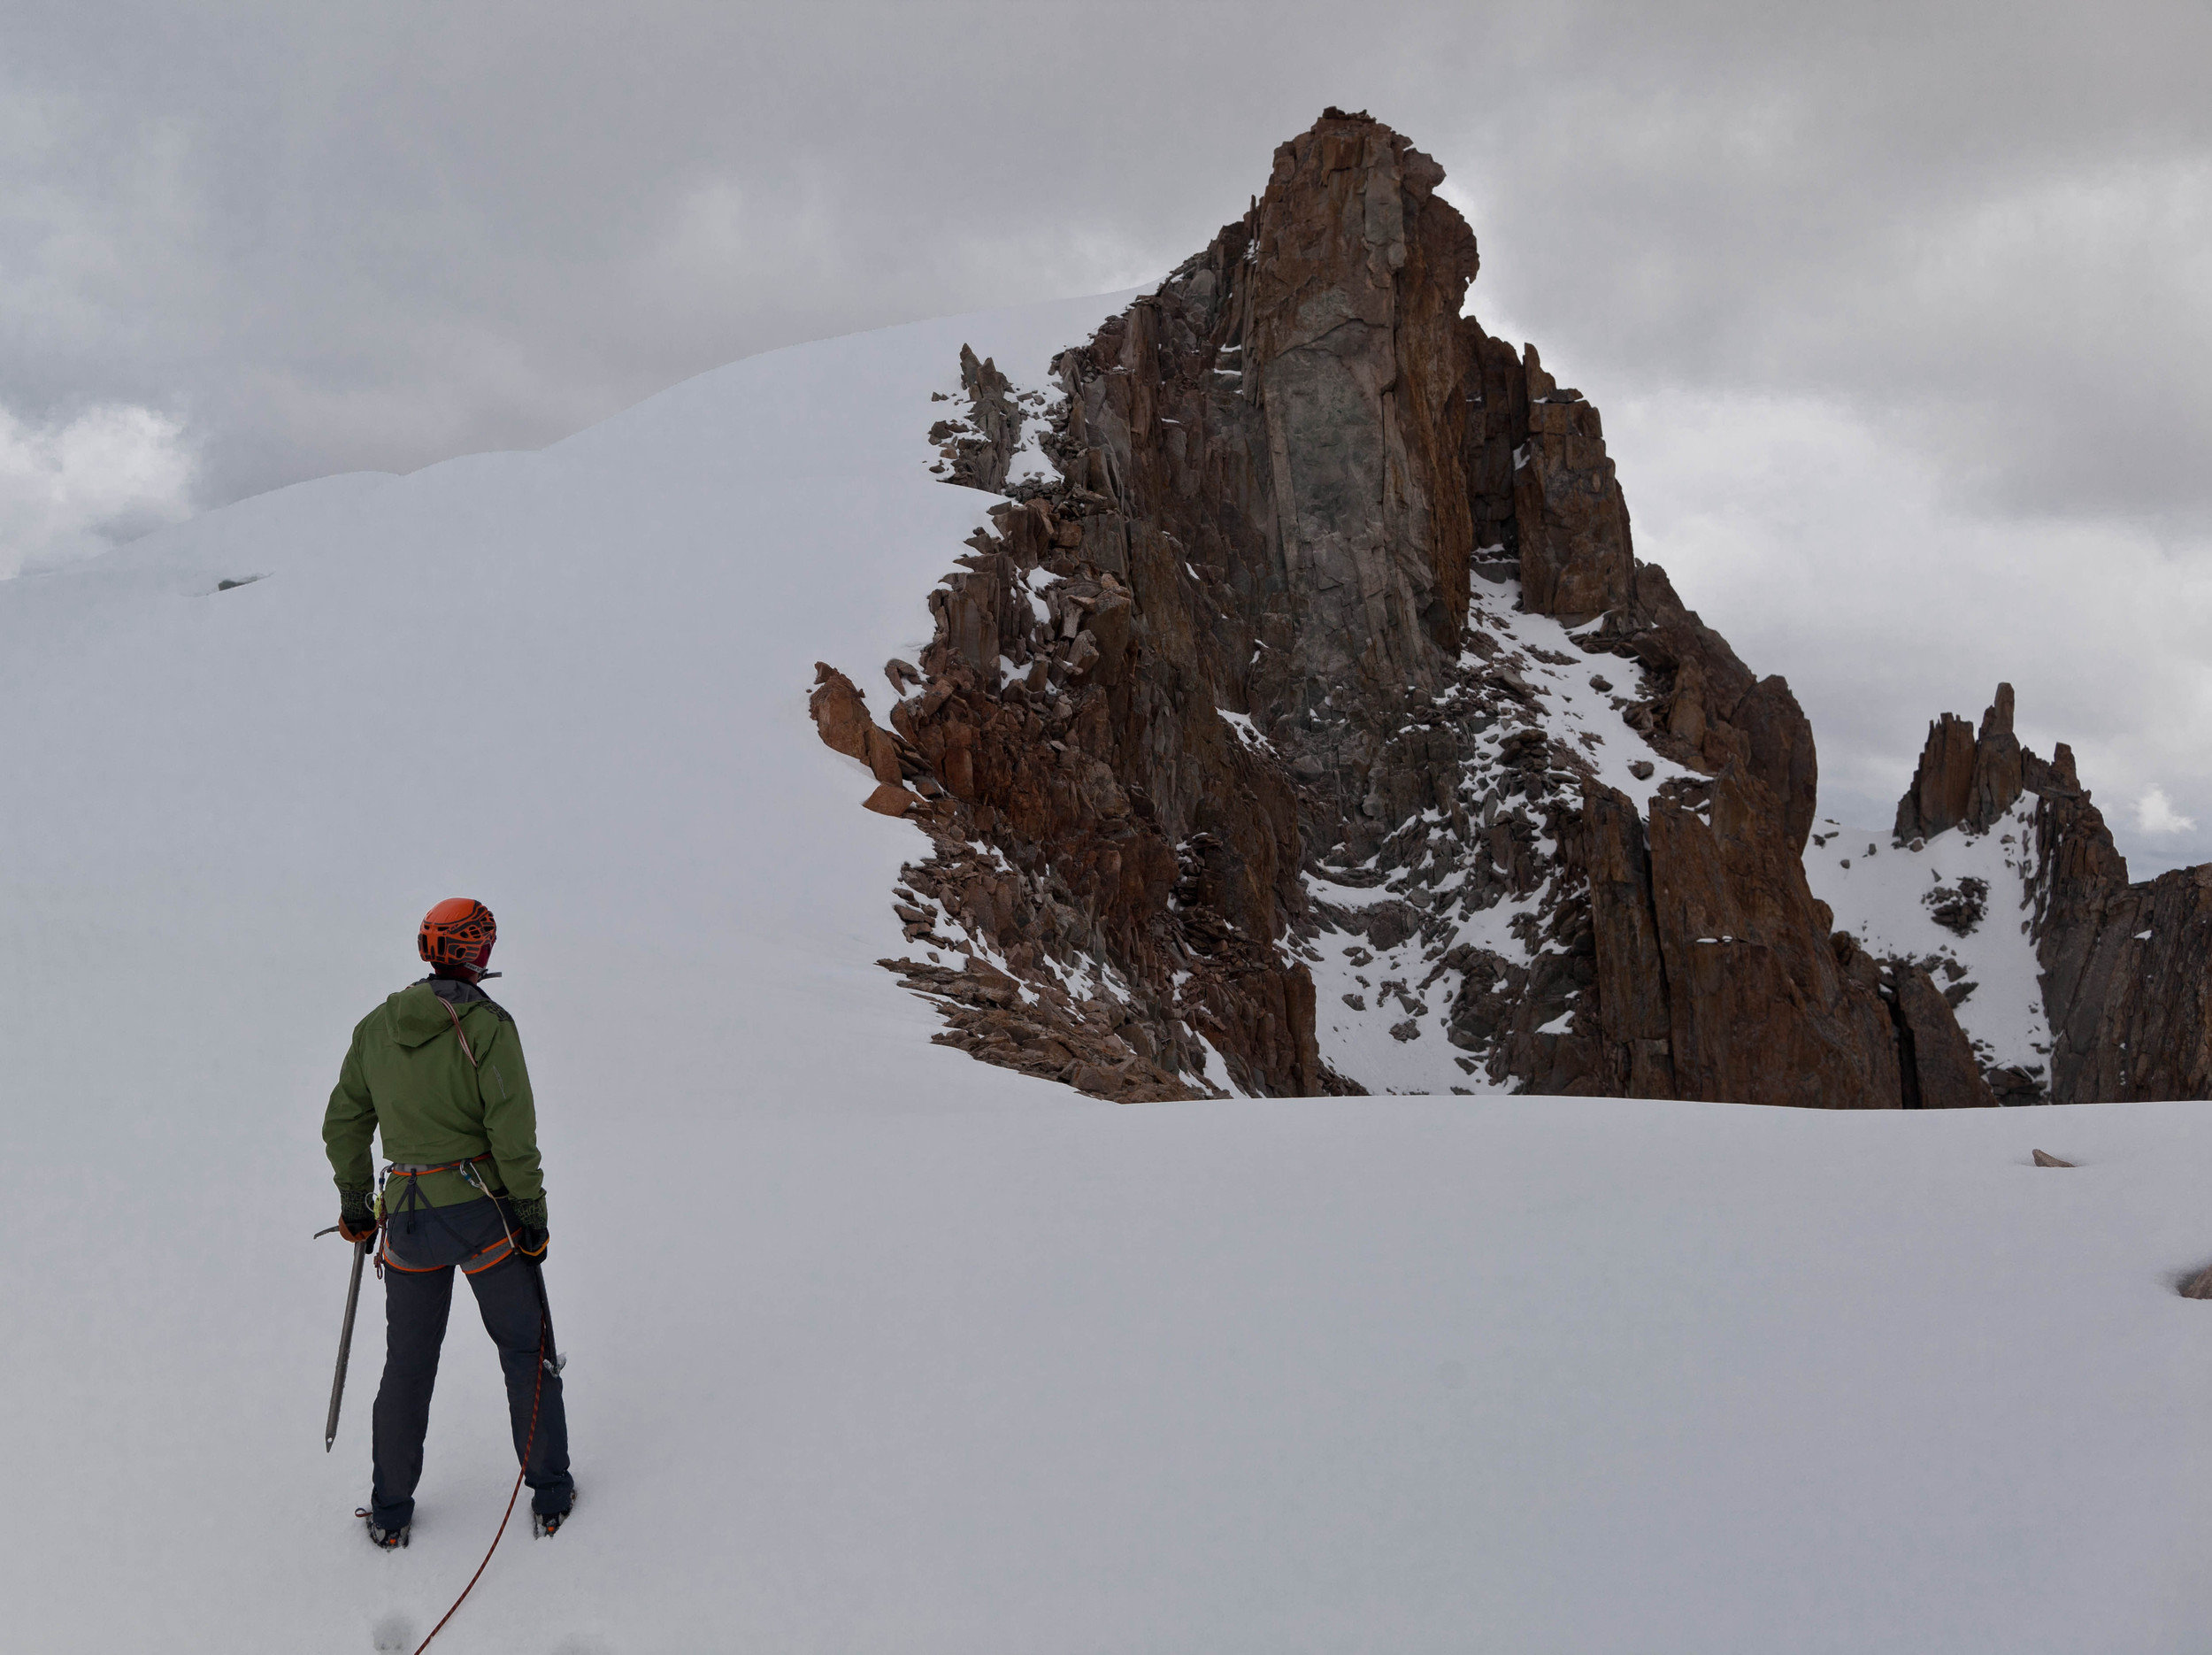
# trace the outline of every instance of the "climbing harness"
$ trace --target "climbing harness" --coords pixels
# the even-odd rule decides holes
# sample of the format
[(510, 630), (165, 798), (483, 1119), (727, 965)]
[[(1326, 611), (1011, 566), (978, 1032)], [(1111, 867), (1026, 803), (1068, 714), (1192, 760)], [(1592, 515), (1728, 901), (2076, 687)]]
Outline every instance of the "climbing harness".
[[(419, 1178), (431, 1174), (453, 1171), (488, 1198), (490, 1192), (474, 1169), (473, 1162), (491, 1159), (489, 1153), (469, 1159), (431, 1166), (392, 1165), (386, 1169), (387, 1177), (407, 1181), (401, 1193), (394, 1198), (386, 1212), (382, 1243), (377, 1254), (380, 1271), (386, 1266), (406, 1274), (423, 1274), (446, 1266), (417, 1266), (405, 1264), (403, 1254), (394, 1249), (392, 1236), (396, 1220), (404, 1215), (408, 1235), (414, 1235), (419, 1214), (439, 1225), (455, 1242), (466, 1245), (470, 1243), (447, 1215), (449, 1209), (428, 1202), (422, 1197)], [(492, 1243), (475, 1251), (457, 1266), (465, 1275), (474, 1275), (495, 1265), (517, 1250), (503, 1213), (500, 1213), (503, 1241)], [(494, 1197), (495, 1212), (499, 1211), (498, 1201)]]
[[(543, 1380), (548, 1372), (557, 1375), (565, 1361), (554, 1351), (549, 1307), (534, 1261), (520, 1247), (508, 1221), (506, 1209), (482, 1179), (477, 1165), (493, 1158), (488, 1153), (435, 1166), (391, 1164), (380, 1177), (376, 1210), (381, 1222), (382, 1244), (376, 1251), (380, 1278), (388, 1258), (391, 1211), (409, 1213), (411, 1234), (414, 1214), (425, 1212), (461, 1239), (436, 1205), (423, 1201), (419, 1181), (425, 1174), (451, 1170), (493, 1203), (505, 1240), (505, 1250), (475, 1266), (460, 1266), (465, 1274), (473, 1274), (511, 1257), (521, 1259), (532, 1270), (541, 1310), (541, 1328), (531, 1420), (513, 1488), (493, 1542), (461, 1593), (413, 1653), (420, 1655), (458, 1610), (482, 1575), (503, 1536), (527, 1472), (541, 1406)], [(448, 1012), (462, 1049), (472, 1069), (480, 1067), (453, 1004), (439, 997)], [(556, 1533), (566, 1513), (534, 1514), (534, 1528), (540, 1536)], [(399, 1205), (388, 1211), (385, 1197), (388, 1179), (403, 1178), (408, 1181)], [(390, 1258), (391, 1267), (408, 1273), (419, 1273)], [(406, 1545), (408, 1530), (397, 1532), (396, 1544)], [(491, 915), (483, 911), (482, 920), (488, 933)], [(356, 1514), (373, 1522), (365, 1509)]]

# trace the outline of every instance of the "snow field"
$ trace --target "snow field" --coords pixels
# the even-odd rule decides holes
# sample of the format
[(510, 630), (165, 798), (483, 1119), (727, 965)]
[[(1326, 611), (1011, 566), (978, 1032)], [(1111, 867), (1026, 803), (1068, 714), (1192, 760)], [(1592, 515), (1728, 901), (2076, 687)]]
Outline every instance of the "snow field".
[[(2185, 1651), (2201, 1646), (2208, 1308), (2173, 1295), (2167, 1274), (2212, 1255), (2195, 1212), (2212, 1153), (2200, 1112), (2182, 1105), (1894, 1118), (1540, 1098), (1241, 1102), (1125, 1110), (1087, 1104), (872, 1115), (825, 1089), (763, 1107), (563, 1112), (567, 1219), (552, 1266), (584, 1500), (572, 1529), (545, 1543), (511, 1536), (448, 1638), (485, 1651), (1223, 1649)], [(76, 1261), (50, 1254), (10, 1304), (13, 1487), (35, 1490), (0, 1560), (24, 1648), (362, 1649), (396, 1625), (418, 1638), (474, 1567), (511, 1477), (491, 1358), (464, 1303), (450, 1336), (414, 1547), (379, 1558), (342, 1518), (359, 1497), (374, 1345), (368, 1339), (334, 1457), (316, 1443), (344, 1269), (272, 1203), (214, 1209), (180, 1246)], [(127, 1188), (154, 1188), (167, 1141), (115, 1159)], [(2032, 1143), (2085, 1162), (2073, 1173), (2029, 1167)], [(660, 1160), (635, 1152), (639, 1131), (686, 1146)], [(19, 1343), (45, 1352), (42, 1383), (23, 1375)]]
[[(335, 1453), (319, 1444), (345, 1273), (317, 1129), (349, 1028), (416, 969), (411, 929), (431, 900), (468, 891), (501, 916), (498, 996), (518, 1017), (540, 1097), (580, 1511), (557, 1540), (513, 1531), (436, 1651), (2196, 1651), (2212, 1636), (2203, 1591), (2212, 1307), (2176, 1297), (2170, 1275), (2212, 1259), (2202, 1105), (1881, 1116), (1522, 1097), (1237, 1101), (1117, 1110), (928, 1044), (936, 1018), (872, 961), (901, 950), (888, 891), (919, 835), (857, 808), (870, 779), (817, 741), (803, 706), (817, 658), (842, 666), (883, 709), (882, 659), (918, 648), (926, 590), (991, 501), (931, 481), (925, 433), (964, 341), (1025, 383), (1118, 301), (1093, 300), (831, 341), (709, 373), (549, 450), (303, 486), (211, 515), (82, 567), (0, 583), (0, 1595), (9, 1646), (48, 1651), (412, 1649), (475, 1568), (513, 1475), (495, 1360), (458, 1290), (411, 1549), (379, 1556), (358, 1536), (380, 1308), (371, 1285)], [(2032, 1170), (2032, 1146), (2085, 1165)]]

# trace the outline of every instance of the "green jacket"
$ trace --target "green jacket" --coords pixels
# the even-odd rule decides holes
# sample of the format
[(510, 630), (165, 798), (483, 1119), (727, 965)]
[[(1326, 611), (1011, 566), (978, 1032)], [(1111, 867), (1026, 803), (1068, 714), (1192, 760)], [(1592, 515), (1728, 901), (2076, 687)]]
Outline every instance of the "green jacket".
[[(323, 1137), (341, 1195), (368, 1191), (375, 1185), (371, 1136), (380, 1130), (386, 1160), (403, 1165), (439, 1165), (491, 1155), (477, 1170), (493, 1192), (509, 1195), (524, 1222), (544, 1225), (544, 1191), (535, 1132), (534, 1105), (518, 1032), (511, 1016), (475, 986), (428, 978), (393, 994), (357, 1025), (326, 1113)], [(442, 1172), (414, 1181), (425, 1203), (447, 1206), (479, 1197), (479, 1191), (458, 1172)], [(474, 1064), (456, 1032), (456, 1016)], [(388, 1203), (397, 1198), (397, 1188), (387, 1189)]]

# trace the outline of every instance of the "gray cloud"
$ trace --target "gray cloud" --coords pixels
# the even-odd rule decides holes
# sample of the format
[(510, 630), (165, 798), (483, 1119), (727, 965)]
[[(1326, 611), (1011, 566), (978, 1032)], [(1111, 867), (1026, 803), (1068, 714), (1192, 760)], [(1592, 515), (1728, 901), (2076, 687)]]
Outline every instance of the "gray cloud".
[(919, 317), (1131, 284), (1193, 252), (1264, 182), (1271, 149), (1331, 103), (1372, 110), (1441, 158), (1485, 250), (1473, 306), (1608, 407), (1640, 539), (1757, 666), (1788, 671), (1820, 729), (1830, 803), (1863, 816), (1893, 797), (1932, 712), (1978, 710), (2000, 674), (2082, 759), (2138, 858), (2212, 853), (2212, 845), (2141, 823), (2212, 818), (2212, 704), (2192, 663), (2212, 512), (2212, 15), (2200, 4), (1782, 6), (995, 4), (393, 4), (352, 8), (127, 3), (11, 8), (0, 87), (0, 410), (21, 431), (60, 431), (96, 408), (177, 422), (205, 504), (332, 470), (411, 468), (465, 450), (543, 444), (694, 372), (772, 346)]

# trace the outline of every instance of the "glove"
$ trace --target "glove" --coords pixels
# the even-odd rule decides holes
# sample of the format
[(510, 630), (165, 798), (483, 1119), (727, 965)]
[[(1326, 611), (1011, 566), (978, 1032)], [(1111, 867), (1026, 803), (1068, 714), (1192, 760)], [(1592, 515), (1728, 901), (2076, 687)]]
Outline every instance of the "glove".
[(376, 1229), (376, 1221), (369, 1191), (342, 1190), (342, 1208), (338, 1228), (342, 1237), (349, 1243), (358, 1245), (373, 1237)]
[(536, 1261), (542, 1262), (548, 1243), (548, 1215), (546, 1199), (541, 1196), (531, 1200), (511, 1199), (509, 1204), (514, 1217), (514, 1243), (517, 1250)]

